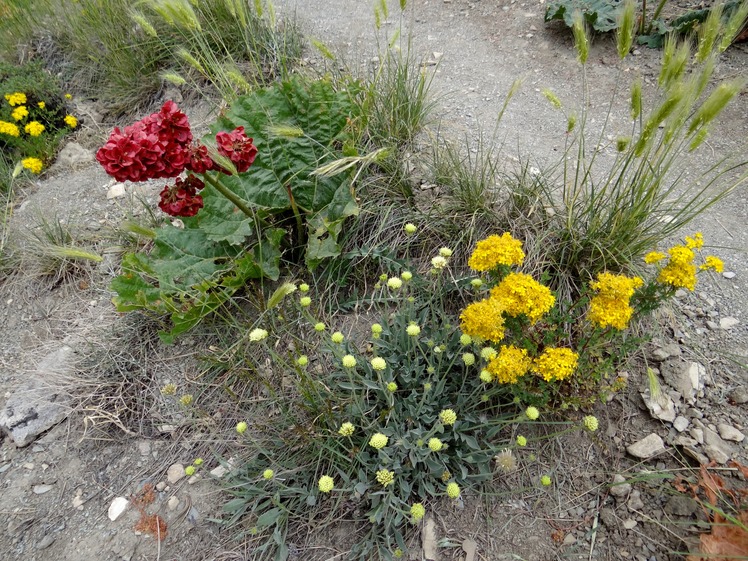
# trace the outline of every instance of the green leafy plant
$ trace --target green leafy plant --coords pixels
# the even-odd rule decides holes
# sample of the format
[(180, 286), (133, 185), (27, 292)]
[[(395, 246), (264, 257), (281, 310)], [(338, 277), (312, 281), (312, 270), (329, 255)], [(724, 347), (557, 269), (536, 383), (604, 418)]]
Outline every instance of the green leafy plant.
[(585, 20), (595, 31), (604, 32), (615, 30), (618, 26), (618, 22), (624, 3), (620, 0), (551, 0), (546, 7), (545, 21), (562, 20), (571, 29), (574, 25), (574, 13), (578, 11), (582, 14)]
[[(337, 238), (344, 220), (358, 212), (352, 185), (353, 169), (366, 163), (366, 158), (358, 158), (350, 144), (351, 122), (357, 109), (350, 98), (356, 91), (338, 91), (326, 80), (313, 81), (297, 78), (240, 98), (215, 124), (215, 132), (243, 127), (253, 135), (258, 151), (250, 172), (229, 175), (211, 172), (203, 174), (207, 184), (201, 193), (204, 206), (197, 216), (185, 217), (179, 227), (169, 224), (147, 233), (153, 240), (154, 249), (150, 254), (130, 253), (123, 258), (123, 274), (113, 281), (112, 287), (117, 293), (115, 303), (120, 311), (143, 309), (171, 316), (172, 328), (162, 336), (169, 342), (226, 302), (251, 279), (265, 278), (275, 280), (280, 276), (281, 246), (288, 248), (288, 260), (305, 262), (307, 267), (314, 268), (323, 260), (340, 253)], [(202, 139), (206, 146), (216, 142), (211, 134)]]

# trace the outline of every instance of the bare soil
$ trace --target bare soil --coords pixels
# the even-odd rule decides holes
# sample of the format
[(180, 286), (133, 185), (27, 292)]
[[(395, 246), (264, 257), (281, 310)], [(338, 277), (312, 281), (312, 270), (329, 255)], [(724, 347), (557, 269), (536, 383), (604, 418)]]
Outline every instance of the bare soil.
[[(106, 410), (77, 410), (30, 445), (20, 448), (7, 436), (0, 449), (0, 548), (5, 559), (77, 561), (163, 559), (249, 560), (255, 557), (214, 523), (226, 497), (208, 474), (225, 459), (242, 454), (239, 443), (231, 440), (231, 428), (241, 417), (231, 408), (194, 414), (158, 390), (173, 382), (181, 394), (196, 389), (201, 367), (197, 356), (210, 353), (209, 340), (192, 333), (172, 347), (161, 346), (152, 324), (137, 316), (122, 316), (113, 312), (108, 284), (118, 268), (118, 250), (109, 233), (127, 216), (144, 212), (136, 194), (153, 207), (160, 185), (127, 185), (125, 196), (106, 198), (112, 183), (95, 162), (55, 166), (31, 189), (16, 195), (11, 235), (17, 240), (43, 216), (57, 217), (90, 239), (105, 261), (58, 279), (36, 276), (29, 265), (0, 285), (0, 406), (32, 375), (45, 357), (67, 345), (74, 350), (73, 367), (47, 376), (48, 390), (64, 393), (68, 382), (106, 381), (111, 400)], [(531, 447), (519, 456), (516, 470), (498, 473), (486, 497), (466, 493), (461, 509), (445, 502), (434, 505), (440, 559), (468, 559), (469, 539), (477, 545), (474, 559), (542, 561), (560, 559), (663, 561), (680, 558), (704, 530), (705, 513), (695, 502), (680, 498), (671, 481), (656, 474), (689, 474), (697, 462), (685, 448), (711, 458), (704, 444), (685, 442), (726, 425), (745, 433), (748, 428), (746, 408), (738, 402), (748, 387), (748, 259), (748, 188), (745, 184), (695, 222), (691, 231), (702, 231), (710, 249), (724, 259), (728, 276), (714, 276), (654, 319), (655, 341), (646, 353), (649, 364), (665, 374), (682, 363), (703, 365), (703, 388), (679, 412), (689, 423), (683, 432), (651, 416), (638, 390), (646, 384), (643, 365), (631, 365), (628, 389), (595, 411), (601, 426), (595, 435), (575, 433)], [(568, 29), (543, 23), (544, 2), (431, 0), (412, 4), (403, 20), (403, 36), (411, 35), (413, 48), (428, 62), (438, 103), (432, 128), (456, 139), (477, 140), (481, 131), (492, 131), (506, 91), (518, 76), (526, 79), (499, 128), (508, 160), (522, 156), (542, 166), (557, 160), (564, 147), (565, 120), (539, 93), (549, 87), (571, 108), (581, 99), (579, 70)], [(353, 71), (370, 72), (377, 53), (371, 5), (355, 0), (287, 0), (279, 4), (279, 13), (297, 17), (307, 34), (328, 44)], [(713, 162), (728, 154), (748, 154), (748, 92), (743, 91), (726, 111), (707, 142), (687, 164), (686, 173), (695, 180)], [(620, 73), (611, 37), (596, 37), (588, 64), (592, 125), (601, 122)], [(106, 516), (113, 498), (139, 496), (147, 485), (158, 486), (154, 503), (145, 508), (163, 518), (169, 530), (164, 540), (134, 531), (141, 514), (132, 506), (114, 522)], [(356, 535), (343, 524), (317, 539), (295, 543), (295, 559), (339, 559)], [(660, 53), (641, 47), (627, 60), (624, 76), (642, 74), (651, 89), (656, 81)], [(726, 51), (715, 77), (747, 75), (748, 49), (743, 43)], [(643, 461), (628, 454), (625, 447), (654, 432), (665, 440), (665, 452)], [(196, 477), (167, 482), (167, 471), (175, 462), (187, 465), (197, 456), (206, 460)], [(721, 440), (730, 459), (748, 464), (747, 441)], [(92, 150), (107, 131), (90, 120), (79, 141)], [(633, 484), (630, 492), (614, 494), (610, 484), (617, 473)], [(720, 474), (745, 490), (743, 477), (722, 461)], [(382, 32), (391, 38), (400, 22), (394, 6)], [(193, 124), (209, 121), (211, 111), (199, 106), (190, 113)], [(614, 107), (612, 123), (627, 124), (627, 108)], [(410, 559), (422, 559), (419, 536), (414, 536)], [(542, 489), (536, 482), (545, 473), (553, 476), (553, 486)], [(321, 62), (310, 47), (308, 64)], [(678, 389), (664, 384), (667, 394)]]

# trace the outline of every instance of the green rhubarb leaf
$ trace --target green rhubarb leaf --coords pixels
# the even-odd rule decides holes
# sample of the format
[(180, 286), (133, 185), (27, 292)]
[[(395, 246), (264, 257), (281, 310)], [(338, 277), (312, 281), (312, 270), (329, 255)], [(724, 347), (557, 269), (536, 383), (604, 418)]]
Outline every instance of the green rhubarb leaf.
[(588, 24), (592, 26), (594, 30), (601, 32), (611, 31), (618, 28), (618, 17), (623, 8), (623, 0), (551, 0), (546, 7), (545, 22), (560, 19), (569, 27), (573, 27), (573, 15), (575, 11), (580, 10)]

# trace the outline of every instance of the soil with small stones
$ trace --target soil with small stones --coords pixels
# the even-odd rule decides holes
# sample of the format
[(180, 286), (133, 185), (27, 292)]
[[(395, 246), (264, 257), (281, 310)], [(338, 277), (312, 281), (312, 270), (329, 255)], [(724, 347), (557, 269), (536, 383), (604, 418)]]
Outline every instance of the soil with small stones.
[[(34, 259), (24, 260), (19, 273), (0, 283), (0, 406), (6, 406), (30, 378), (43, 377), (42, 397), (59, 394), (63, 408), (72, 381), (104, 396), (96, 408), (83, 405), (22, 449), (6, 436), (0, 451), (0, 549), (5, 559), (78, 561), (161, 559), (253, 559), (253, 551), (233, 544), (214, 522), (225, 499), (210, 472), (241, 451), (230, 430), (241, 414), (229, 407), (196, 415), (179, 406), (177, 396), (189, 392), (201, 371), (197, 356), (212, 352), (198, 335), (189, 335), (172, 347), (161, 346), (151, 323), (137, 315), (123, 316), (113, 312), (108, 284), (118, 269), (119, 250), (112, 234), (125, 217), (145, 213), (141, 198), (154, 209), (159, 184), (115, 186), (90, 156), (109, 128), (96, 123), (91, 103), (78, 106), (86, 124), (77, 140), (89, 151), (89, 157), (55, 165), (32, 189), (16, 193), (11, 238), (33, 253), (25, 232), (43, 217), (60, 219), (104, 256), (103, 263), (70, 271), (58, 278), (43, 277)], [(651, 413), (643, 363), (630, 366), (627, 389), (596, 410), (601, 426), (596, 434), (576, 433), (531, 446), (516, 453), (517, 469), (497, 473), (488, 498), (465, 492), (462, 502), (439, 502), (433, 505), (440, 559), (543, 560), (561, 559), (662, 561), (681, 558), (706, 530), (704, 509), (673, 486), (674, 475), (691, 476), (699, 461), (715, 460), (728, 484), (745, 490), (745, 480), (727, 461), (746, 463), (748, 381), (748, 260), (748, 186), (743, 185), (692, 224), (726, 263), (726, 274), (701, 281), (695, 292), (680, 294), (671, 308), (655, 317), (655, 339), (646, 352), (646, 363), (655, 369), (675, 415)], [(541, 167), (559, 157), (564, 145), (565, 120), (540, 94), (549, 87), (571, 108), (580, 101), (580, 73), (566, 28), (543, 24), (544, 2), (431, 0), (411, 5), (402, 22), (433, 81), (438, 101), (433, 129), (457, 140), (477, 141), (481, 131), (492, 131), (503, 97), (516, 77), (525, 82), (506, 113), (500, 129), (508, 159), (522, 155)], [(280, 14), (295, 14), (307, 34), (328, 44), (353, 71), (371, 73), (377, 55), (372, 10), (357, 0), (287, 0), (279, 5)], [(745, 154), (748, 131), (748, 93), (744, 90), (727, 110), (709, 138), (683, 168), (688, 180), (696, 181), (709, 164), (728, 154)], [(619, 74), (612, 38), (601, 35), (594, 40), (588, 65), (591, 126), (602, 121)], [(295, 559), (336, 559), (355, 541), (355, 531), (344, 525), (327, 532), (324, 541), (292, 544)], [(624, 77), (641, 74), (651, 91), (657, 79), (659, 53), (640, 47), (625, 62)], [(153, 502), (141, 508), (165, 521), (163, 540), (136, 530), (141, 514), (132, 501), (153, 487)], [(743, 44), (727, 50), (717, 68), (716, 78), (747, 75), (748, 48)], [(626, 448), (652, 434), (661, 437), (663, 446), (647, 459), (633, 457)], [(127, 510), (112, 522), (107, 512), (116, 496), (131, 499)], [(205, 460), (195, 477), (182, 477), (177, 464), (188, 465), (197, 456)], [(213, 116), (202, 106), (189, 111), (193, 123), (203, 127)], [(381, 33), (391, 38), (401, 22), (393, 7)], [(67, 346), (73, 357), (51, 367), (43, 359)], [(627, 124), (627, 108), (616, 107), (610, 119), (614, 126)], [(418, 534), (413, 538), (410, 559), (422, 559)], [(162, 395), (158, 390), (171, 382), (179, 389), (176, 396)], [(552, 475), (552, 487), (539, 487), (541, 474)], [(307, 65), (323, 64), (310, 49)]]

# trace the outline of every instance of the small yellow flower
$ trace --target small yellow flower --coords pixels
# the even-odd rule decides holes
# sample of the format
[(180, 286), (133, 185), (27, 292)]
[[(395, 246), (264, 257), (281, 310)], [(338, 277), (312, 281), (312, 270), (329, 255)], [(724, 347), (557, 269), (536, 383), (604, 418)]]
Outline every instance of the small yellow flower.
[(387, 385), (387, 390), (391, 393), (393, 393), (397, 391), (398, 387), (396, 383), (394, 382), (389, 382)]
[(414, 224), (410, 223), (406, 223), (404, 227), (404, 230), (406, 234), (411, 235), (415, 234), (417, 230), (417, 228)]
[(403, 282), (400, 278), (396, 277), (392, 277), (387, 280), (387, 285), (390, 289), (395, 290), (399, 290), (402, 286)]
[(384, 487), (386, 487), (394, 482), (394, 476), (395, 476), (394, 472), (390, 471), (386, 469), (376, 471), (376, 478), (379, 483)]
[(186, 394), (182, 396), (181, 396), (179, 400), (180, 404), (181, 404), (186, 407), (189, 406), (193, 403), (193, 396), (190, 394)]
[(513, 238), (509, 233), (505, 233), (501, 236), (493, 235), (477, 243), (475, 249), (468, 262), (468, 266), (477, 271), (489, 271), (501, 265), (511, 266), (512, 265), (522, 265), (525, 255), (522, 249), (522, 242)]
[(37, 106), (41, 109), (45, 109), (46, 105), (44, 101), (41, 101), (37, 103)]
[(505, 331), (503, 314), (504, 309), (500, 301), (493, 298), (488, 298), (469, 304), (462, 312), (460, 316), (460, 327), (462, 332), (467, 334), (474, 338), (480, 338), (491, 341), (498, 342), (504, 338)]
[(11, 106), (23, 105), (27, 103), (27, 98), (25, 93), (19, 92), (14, 93), (5, 95), (5, 98)]
[(654, 264), (666, 258), (666, 254), (661, 252), (656, 251), (652, 251), (645, 255), (644, 260), (646, 264)]
[(24, 129), (26, 133), (33, 137), (40, 136), (45, 129), (44, 125), (36, 121), (31, 121), (25, 125)]
[(482, 369), (479, 375), (479, 379), (483, 382), (486, 383), (490, 383), (492, 382), (494, 378), (492, 373), (486, 369)]
[(518, 446), (523, 447), (527, 445), (527, 440), (525, 436), (520, 435), (516, 437), (516, 442)]
[(410, 323), (406, 329), (407, 334), (410, 336), (415, 337), (419, 335), (421, 331), (420, 327), (416, 324), (414, 323)]
[(265, 480), (268, 480), (272, 479), (274, 475), (274, 471), (271, 469), (265, 469), (262, 475)]
[(185, 468), (185, 474), (188, 476), (190, 476), (194, 475), (196, 470), (194, 466), (191, 465)]
[(408, 282), (413, 279), (411, 278), (413, 277), (412, 273), (408, 271), (404, 271), (401, 275), (402, 280), (406, 282)]
[(460, 495), (460, 488), (458, 484), (454, 482), (450, 482), (446, 488), (446, 492), (449, 497), (453, 499), (457, 499)]
[(705, 257), (705, 263), (699, 267), (701, 271), (702, 270), (711, 270), (717, 273), (722, 273), (724, 270), (724, 264), (722, 260), (715, 256), (710, 256)]
[(302, 307), (308, 307), (310, 306), (312, 301), (310, 297), (306, 296), (300, 298), (299, 302)]
[(249, 340), (252, 342), (258, 342), (263, 340), (268, 337), (268, 331), (264, 329), (258, 328), (254, 328), (249, 334)]
[(511, 450), (505, 449), (495, 456), (494, 459), (501, 470), (505, 472), (509, 472), (513, 471), (516, 467), (516, 460)]
[(331, 341), (336, 344), (340, 344), (344, 342), (345, 338), (344, 336), (341, 332), (337, 331), (331, 335)]
[(471, 286), (475, 289), (480, 289), (478, 288), (482, 287), (483, 283), (482, 279), (476, 278), (477, 279), (472, 279), (470, 282)]
[(299, 290), (303, 293), (305, 293), (309, 291), (310, 290), (310, 286), (306, 283), (303, 283), (299, 285)]
[(35, 174), (39, 174), (42, 170), (43, 165), (42, 160), (32, 157), (22, 159), (22, 166), (30, 171)]
[(511, 384), (515, 383), (528, 372), (532, 363), (531, 359), (527, 355), (527, 350), (523, 348), (519, 348), (513, 345), (502, 345), (499, 352), (489, 363), (486, 368), (492, 375), (493, 379), (502, 384)]
[(351, 436), (354, 432), (355, 428), (353, 424), (349, 422), (345, 422), (341, 424), (338, 433), (342, 436), (347, 437)]
[(67, 115), (64, 117), (64, 121), (69, 127), (74, 129), (78, 126), (78, 122), (77, 118), (71, 115)]
[(446, 247), (443, 247), (439, 249), (439, 255), (442, 257), (447, 258), (451, 257), (453, 253), (451, 249)]
[(18, 126), (13, 123), (8, 122), (0, 120), (0, 133), (5, 134), (10, 136), (19, 137), (20, 133)]
[(248, 427), (248, 425), (246, 422), (242, 421), (242, 422), (237, 423), (235, 429), (238, 434), (243, 434), (247, 431)]
[(552, 483), (551, 477), (547, 475), (543, 475), (540, 480), (542, 485), (547, 487), (551, 485)]
[(24, 105), (16, 107), (11, 114), (14, 120), (19, 121), (27, 117), (29, 113), (27, 108)]
[(686, 246), (690, 249), (701, 249), (704, 243), (703, 236), (702, 232), (697, 232), (693, 237), (689, 236), (685, 237)]
[(387, 436), (381, 433), (376, 433), (369, 439), (369, 445), (376, 449), (380, 449), (384, 448), (387, 444), (389, 440)]
[(346, 368), (353, 368), (357, 365), (357, 361), (353, 355), (347, 354), (349, 355), (345, 355), (342, 359), (342, 365)]
[(467, 366), (471, 366), (475, 364), (476, 360), (475, 355), (471, 353), (464, 353), (462, 356), (462, 360), (465, 365)]
[(454, 410), (450, 409), (443, 409), (439, 414), (439, 418), (443, 425), (448, 426), (454, 425), (457, 419), (457, 416)]
[(578, 363), (578, 354), (570, 349), (564, 348), (554, 348), (548, 347), (532, 362), (532, 370), (537, 373), (547, 381), (556, 380), (563, 380), (571, 376), (574, 372)]
[(443, 449), (443, 444), (441, 440), (437, 438), (433, 437), (428, 440), (428, 446), (431, 451), (436, 452), (437, 452)]
[(302, 367), (302, 368), (308, 365), (308, 357), (305, 355), (300, 355), (296, 361), (298, 366)]
[(372, 334), (376, 335), (380, 335), (382, 333), (383, 329), (381, 325), (377, 323), (373, 323), (371, 327)]
[(539, 417), (539, 411), (536, 407), (532, 406), (530, 406), (526, 408), (525, 412), (525, 416), (530, 420), (537, 420)]
[(410, 512), (412, 519), (412, 523), (416, 523), (424, 518), (426, 512), (424, 507), (422, 503), (415, 503), (410, 507)]
[(202, 465), (204, 462), (205, 461), (201, 458), (197, 458), (193, 461), (193, 465), (198, 466)]
[(177, 386), (176, 385), (172, 383), (168, 383), (161, 388), (161, 393), (164, 395), (175, 395), (175, 394), (177, 390)]
[(448, 262), (446, 258), (441, 255), (439, 255), (432, 258), (431, 263), (433, 268), (437, 271), (443, 269), (447, 266)]
[(328, 493), (334, 489), (334, 479), (327, 475), (323, 475), (318, 482), (318, 487), (320, 492), (324, 493)]
[(491, 291), (491, 299), (498, 300), (505, 313), (513, 317), (525, 314), (533, 325), (555, 305), (555, 298), (549, 288), (534, 280), (530, 275), (522, 273), (510, 273), (496, 286)]
[(70, 100), (73, 98), (72, 94), (68, 93), (67, 93), (65, 94), (64, 95), (65, 99)]
[(402, 558), (404, 554), (402, 550), (398, 547), (393, 552), (393, 556), (398, 559)]
[(321, 332), (325, 331), (326, 327), (324, 323), (323, 322), (319, 322), (314, 325), (314, 327), (315, 331), (320, 332)]
[(377, 371), (382, 371), (386, 369), (386, 362), (383, 358), (379, 357), (374, 357), (376, 358), (371, 359), (370, 363), (372, 368)]
[(583, 417), (583, 425), (586, 430), (593, 432), (597, 430), (599, 425), (598, 420), (595, 416), (590, 415)]

